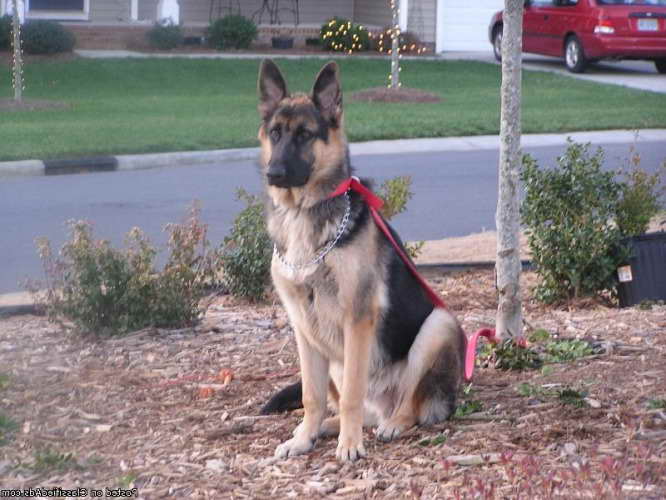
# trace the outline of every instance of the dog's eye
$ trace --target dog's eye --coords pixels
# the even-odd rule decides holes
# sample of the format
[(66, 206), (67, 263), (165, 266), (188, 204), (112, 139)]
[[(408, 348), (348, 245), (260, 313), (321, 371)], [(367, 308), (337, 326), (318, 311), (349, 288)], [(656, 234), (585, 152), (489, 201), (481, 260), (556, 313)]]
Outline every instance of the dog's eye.
[(271, 140), (275, 143), (276, 143), (280, 140), (281, 134), (280, 130), (278, 128), (274, 128), (276, 129), (271, 130), (270, 135)]

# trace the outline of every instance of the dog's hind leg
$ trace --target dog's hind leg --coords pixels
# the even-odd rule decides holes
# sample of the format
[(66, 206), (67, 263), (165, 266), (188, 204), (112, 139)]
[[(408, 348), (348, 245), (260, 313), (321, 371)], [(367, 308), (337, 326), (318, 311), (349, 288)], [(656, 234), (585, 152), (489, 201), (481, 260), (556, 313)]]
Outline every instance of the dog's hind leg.
[[(381, 422), (376, 431), (377, 438), (384, 441), (389, 441), (418, 423), (425, 424), (446, 419), (452, 411), (458, 386), (462, 376), (462, 357), (464, 353), (464, 335), (454, 317), (444, 309), (435, 308), (423, 324), (409, 351), (406, 364), (396, 392), (397, 396), (393, 412), (389, 418)], [(435, 388), (430, 385), (434, 376), (437, 380), (433, 382), (440, 387)]]

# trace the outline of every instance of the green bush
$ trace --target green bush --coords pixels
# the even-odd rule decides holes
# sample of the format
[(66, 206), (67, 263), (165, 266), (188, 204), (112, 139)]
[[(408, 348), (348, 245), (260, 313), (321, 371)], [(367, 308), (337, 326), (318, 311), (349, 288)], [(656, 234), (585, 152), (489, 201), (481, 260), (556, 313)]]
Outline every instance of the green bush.
[(171, 50), (181, 45), (183, 42), (184, 37), (180, 26), (172, 24), (163, 24), (157, 23), (146, 33), (146, 37), (151, 47), (162, 50)]
[(257, 38), (258, 32), (256, 24), (251, 20), (239, 15), (228, 15), (211, 23), (208, 29), (208, 41), (211, 46), (218, 49), (246, 49), (250, 47), (251, 42)]
[(7, 50), (11, 48), (12, 44), (12, 19), (10, 15), (5, 15), (0, 18), (0, 50)]
[(558, 166), (554, 169), (542, 169), (529, 155), (524, 157), (521, 177), (525, 187), (526, 195), (521, 208), (522, 221), (525, 226), (534, 264), (540, 281), (535, 291), (539, 300), (549, 303), (587, 295), (593, 295), (605, 290), (614, 290), (616, 283), (615, 270), (627, 257), (626, 250), (618, 246), (622, 234), (617, 224), (619, 205), (624, 187), (614, 179), (615, 172), (602, 170), (603, 151), (599, 149), (594, 155), (589, 153), (589, 146), (570, 142), (565, 154), (558, 158)]
[(320, 37), (322, 46), (324, 50), (328, 50), (349, 53), (368, 50), (370, 43), (370, 38), (367, 28), (359, 24), (356, 24), (344, 18), (334, 17), (323, 24), (320, 31)]
[[(404, 54), (414, 54), (419, 55), (427, 51), (427, 47), (423, 44), (418, 36), (414, 33), (407, 31), (401, 31), (398, 37), (398, 44), (400, 48), (400, 52)], [(381, 53), (388, 53), (392, 48), (392, 40), (391, 36), (393, 32), (392, 27), (387, 27), (381, 32), (372, 37), (371, 48)]]
[[(412, 198), (413, 194), (410, 190), (412, 180), (410, 176), (401, 176), (385, 181), (380, 187), (377, 194), (385, 201), (381, 211), (385, 219), (389, 220), (398, 214), (406, 210), (407, 203)], [(417, 242), (405, 243), (405, 248), (409, 256), (414, 259), (420, 254), (424, 245), (422, 240)]]
[(221, 257), (225, 285), (234, 296), (245, 298), (255, 301), (263, 298), (270, 276), (270, 267), (272, 255), (272, 244), (266, 229), (262, 202), (259, 197), (251, 195), (242, 189), (238, 189), (237, 198), (244, 201), (247, 205), (236, 218), (230, 235), (224, 239)]
[(640, 167), (640, 156), (634, 152), (630, 161), (631, 165), (629, 169), (622, 172), (625, 180), (622, 187), (622, 195), (619, 203), (617, 224), (622, 234), (627, 237), (639, 235), (647, 231), (652, 218), (658, 214), (662, 207), (661, 199), (666, 193), (666, 161), (661, 166), (661, 170), (650, 175)]
[(75, 39), (74, 35), (60, 24), (56, 22), (44, 20), (30, 20), (25, 23), (21, 29), (22, 41), (22, 47), (25, 52), (31, 54), (50, 54), (64, 52), (70, 52), (73, 48), (75, 43)]
[(72, 323), (78, 332), (105, 335), (120, 334), (150, 326), (163, 327), (178, 327), (190, 325), (195, 322), (201, 313), (200, 300), (216, 279), (218, 262), (217, 254), (210, 249), (206, 236), (206, 227), (199, 222), (199, 210), (195, 206), (185, 224), (170, 224), (165, 229), (169, 236), (167, 262), (162, 271), (156, 271), (154, 265), (156, 250), (137, 227), (127, 234), (125, 250), (113, 249), (108, 241), (94, 240), (91, 224), (81, 221), (70, 221), (71, 239), (63, 245), (59, 258), (54, 257), (48, 239), (38, 239), (38, 247), (46, 275), (45, 295), (37, 297), (51, 319), (59, 322), (66, 320)]

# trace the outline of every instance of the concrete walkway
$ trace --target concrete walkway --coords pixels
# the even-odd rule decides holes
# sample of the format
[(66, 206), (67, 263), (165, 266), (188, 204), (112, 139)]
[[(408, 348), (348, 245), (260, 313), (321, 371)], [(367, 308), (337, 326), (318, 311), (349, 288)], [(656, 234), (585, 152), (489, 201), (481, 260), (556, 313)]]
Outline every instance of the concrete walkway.
[[(0, 178), (116, 171), (121, 170), (137, 170), (179, 166), (187, 166), (248, 160), (258, 158), (259, 148), (245, 148), (207, 151), (196, 151), (83, 158), (72, 160), (30, 160), (6, 162), (0, 162)], [(500, 138), (496, 135), (373, 141), (349, 144), (352, 156), (401, 153), (467, 151), (498, 149)], [(568, 137), (577, 142), (597, 144), (601, 143), (666, 142), (666, 129), (646, 129), (641, 131), (629, 130), (617, 130), (574, 132), (561, 134), (526, 134), (522, 136), (521, 146), (526, 147), (566, 145)]]

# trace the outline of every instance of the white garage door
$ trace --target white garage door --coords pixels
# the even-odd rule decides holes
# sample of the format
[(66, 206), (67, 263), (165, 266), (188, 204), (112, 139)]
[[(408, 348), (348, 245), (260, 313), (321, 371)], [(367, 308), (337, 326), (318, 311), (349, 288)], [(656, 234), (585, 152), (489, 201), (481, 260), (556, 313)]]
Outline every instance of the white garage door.
[(491, 50), (491, 46), (488, 40), (487, 30), (492, 16), (495, 12), (502, 9), (504, 5), (504, 0), (437, 0), (437, 51), (466, 51)]

